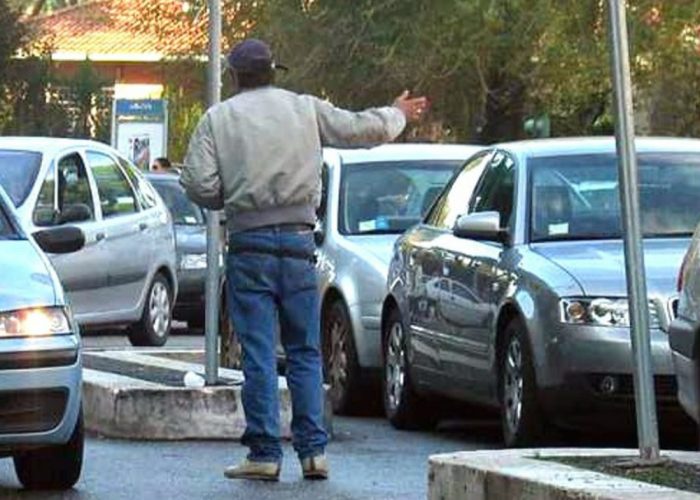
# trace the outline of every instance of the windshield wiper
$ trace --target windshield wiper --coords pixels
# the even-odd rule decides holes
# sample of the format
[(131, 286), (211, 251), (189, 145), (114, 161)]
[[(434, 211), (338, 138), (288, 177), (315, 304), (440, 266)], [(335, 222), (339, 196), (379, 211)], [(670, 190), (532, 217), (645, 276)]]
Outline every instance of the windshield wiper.
[(373, 229), (375, 230), (361, 231), (363, 232), (352, 233), (353, 236), (376, 235), (395, 234), (401, 234), (406, 230), (394, 229)]
[(533, 243), (546, 242), (574, 241), (597, 240), (609, 240), (620, 239), (622, 235), (616, 234), (607, 234), (592, 233), (588, 234), (583, 234), (567, 235), (543, 237), (532, 241)]
[(693, 236), (693, 232), (683, 231), (678, 232), (660, 233), (645, 233), (643, 238), (689, 238)]

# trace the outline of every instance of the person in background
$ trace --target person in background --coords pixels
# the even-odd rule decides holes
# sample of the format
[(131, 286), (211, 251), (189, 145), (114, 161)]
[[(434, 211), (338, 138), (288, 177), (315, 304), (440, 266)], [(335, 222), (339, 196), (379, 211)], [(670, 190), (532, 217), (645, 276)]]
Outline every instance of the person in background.
[(155, 172), (173, 172), (173, 168), (170, 160), (164, 157), (160, 157), (155, 159), (153, 164), (151, 170)]
[(193, 133), (182, 169), (181, 181), (191, 199), (207, 209), (225, 209), (229, 239), (227, 263), (228, 311), (242, 346), (244, 381), (242, 397), (247, 426), (241, 442), (251, 449), (246, 459), (239, 465), (226, 468), (225, 477), (278, 481), (282, 457), (275, 345), (278, 317), (281, 341), (287, 355), (287, 380), (291, 392), (293, 444), (305, 479), (327, 479), (330, 470), (325, 453), (328, 437), (324, 428), (322, 370), (320, 347), (320, 310), (315, 263), (315, 245), (312, 231), (320, 198), (322, 146), (349, 147), (370, 146), (395, 140), (403, 131), (408, 121), (418, 121), (428, 108), (425, 97), (411, 98), (407, 90), (388, 106), (353, 112), (341, 109), (324, 100), (283, 90), (273, 85), (276, 64), (266, 43), (250, 38), (236, 45), (227, 57), (236, 92), (234, 96), (208, 110)]

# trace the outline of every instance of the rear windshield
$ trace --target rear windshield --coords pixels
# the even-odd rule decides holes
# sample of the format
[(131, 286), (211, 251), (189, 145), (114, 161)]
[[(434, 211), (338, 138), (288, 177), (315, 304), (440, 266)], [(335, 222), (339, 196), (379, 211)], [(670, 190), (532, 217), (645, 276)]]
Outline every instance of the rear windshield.
[(0, 184), (16, 207), (22, 204), (31, 190), (37, 176), (41, 163), (42, 157), (40, 153), (24, 151), (8, 150), (0, 150)]

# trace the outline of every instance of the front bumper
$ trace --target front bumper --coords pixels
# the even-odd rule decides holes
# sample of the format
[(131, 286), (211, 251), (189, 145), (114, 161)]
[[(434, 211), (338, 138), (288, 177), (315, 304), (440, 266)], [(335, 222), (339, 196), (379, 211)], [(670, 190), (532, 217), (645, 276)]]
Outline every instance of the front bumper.
[(186, 320), (191, 317), (199, 315), (204, 316), (206, 270), (200, 269), (195, 270), (181, 270), (178, 275), (178, 287), (179, 291), (173, 312), (174, 318), (180, 320)]
[(82, 379), (79, 336), (74, 335), (26, 339), (0, 339), (0, 364), (5, 363), (0, 368), (0, 451), (5, 453), (24, 448), (52, 444), (62, 444), (68, 441), (75, 427), (81, 406), (81, 383)]
[(678, 385), (678, 397), (682, 407), (696, 422), (700, 422), (700, 325), (679, 317), (671, 323), (669, 335), (672, 354)]
[[(538, 367), (538, 383), (545, 411), (555, 420), (577, 425), (597, 419), (599, 423), (601, 414), (618, 414), (622, 417), (616, 422), (625, 426), (634, 425), (634, 409), (633, 356), (631, 347), (630, 330), (625, 328), (610, 328), (570, 325), (559, 325), (559, 330), (551, 339), (545, 350), (546, 355), (540, 358), (543, 362)], [(651, 332), (652, 365), (654, 372), (655, 389), (660, 417), (673, 416), (680, 413), (674, 369), (667, 334), (654, 328)]]

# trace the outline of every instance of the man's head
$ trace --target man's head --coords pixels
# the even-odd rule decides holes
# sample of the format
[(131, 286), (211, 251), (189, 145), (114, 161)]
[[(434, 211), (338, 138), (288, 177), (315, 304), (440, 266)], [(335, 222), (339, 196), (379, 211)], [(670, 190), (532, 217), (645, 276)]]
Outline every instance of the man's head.
[(155, 158), (152, 168), (153, 171), (160, 172), (165, 172), (170, 170), (172, 166), (171, 162), (167, 158), (163, 157)]
[(286, 69), (285, 67), (275, 63), (272, 53), (269, 47), (265, 42), (255, 39), (246, 39), (238, 44), (232, 49), (227, 58), (228, 63), (234, 82), (239, 89), (249, 89), (271, 85), (274, 81), (274, 75), (275, 69)]

